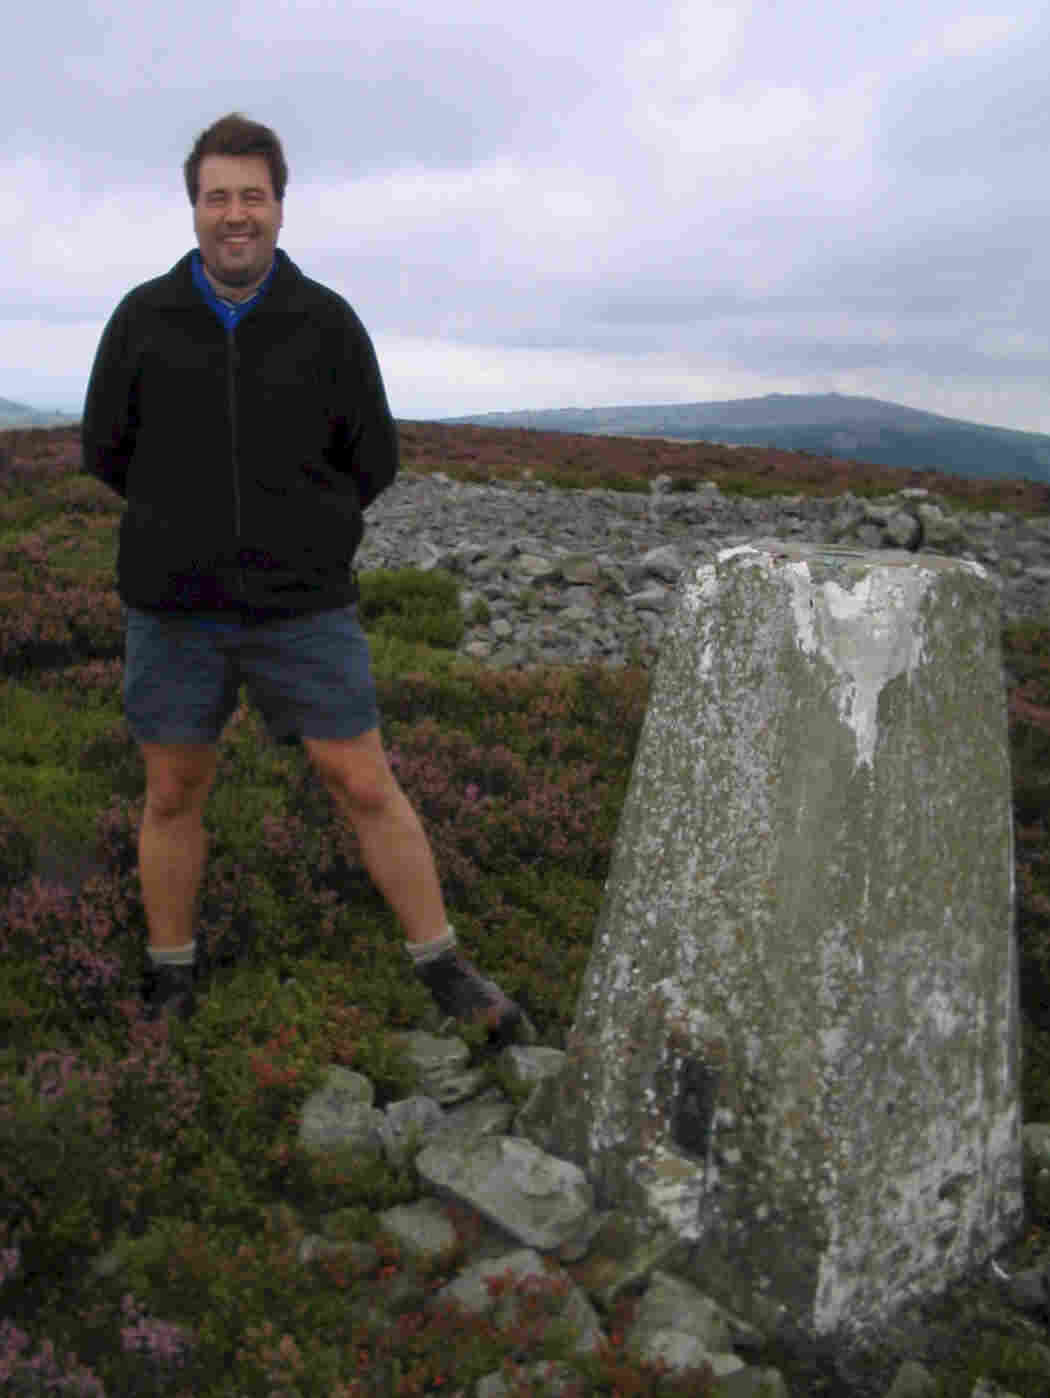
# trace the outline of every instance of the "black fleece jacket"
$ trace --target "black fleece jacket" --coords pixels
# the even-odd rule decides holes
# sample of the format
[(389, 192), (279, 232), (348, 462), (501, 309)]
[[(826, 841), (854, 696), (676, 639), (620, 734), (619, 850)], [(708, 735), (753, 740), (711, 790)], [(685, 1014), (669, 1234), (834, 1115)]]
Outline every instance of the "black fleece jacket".
[(193, 284), (190, 253), (168, 273), (133, 290), (121, 301), (103, 333), (90, 378), (82, 424), (83, 465), (128, 501), (120, 529), (116, 587), (127, 605), (153, 611), (236, 612), (248, 620), (307, 614), (347, 605), (358, 595), (351, 563), (363, 533), (362, 510), (394, 479), (398, 465), (397, 437), (371, 341), (352, 308), (337, 294), (308, 278), (278, 249), (274, 276), (261, 300), (228, 332)]

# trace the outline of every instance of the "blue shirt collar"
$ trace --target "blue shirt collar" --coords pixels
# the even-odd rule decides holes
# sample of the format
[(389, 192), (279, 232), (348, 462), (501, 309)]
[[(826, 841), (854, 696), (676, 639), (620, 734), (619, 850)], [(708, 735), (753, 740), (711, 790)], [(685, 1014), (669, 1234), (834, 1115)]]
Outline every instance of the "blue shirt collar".
[(228, 330), (234, 329), (243, 317), (261, 300), (273, 279), (277, 264), (277, 256), (276, 252), (270, 269), (264, 281), (253, 295), (245, 301), (236, 303), (227, 302), (219, 298), (205, 273), (199, 250), (195, 250), (192, 256), (191, 269), (194, 282), (203, 298), (219, 319), (221, 324)]

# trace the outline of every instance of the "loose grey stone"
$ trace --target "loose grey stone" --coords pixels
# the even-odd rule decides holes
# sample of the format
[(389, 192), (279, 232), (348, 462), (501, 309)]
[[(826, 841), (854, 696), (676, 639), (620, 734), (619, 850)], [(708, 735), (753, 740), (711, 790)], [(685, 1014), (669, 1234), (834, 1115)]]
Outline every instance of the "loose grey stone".
[(444, 1113), (444, 1130), (467, 1144), (483, 1137), (507, 1134), (514, 1117), (514, 1108), (496, 1088), (489, 1093), (457, 1106)]
[[(530, 1392), (556, 1398), (572, 1389), (578, 1382), (579, 1376), (569, 1365), (556, 1362), (542, 1362), (537, 1364), (523, 1366), (519, 1372), (528, 1384)], [(479, 1379), (477, 1386), (477, 1398), (505, 1398), (514, 1391), (501, 1372), (496, 1372)]]
[(512, 1045), (504, 1050), (503, 1058), (516, 1082), (522, 1086), (532, 1086), (547, 1078), (555, 1077), (562, 1069), (567, 1058), (563, 1051), (543, 1046), (526, 1046)]
[(520, 1309), (512, 1292), (496, 1293), (488, 1283), (505, 1278), (515, 1285), (527, 1287), (531, 1278), (546, 1284), (554, 1283), (565, 1287), (565, 1294), (561, 1306), (561, 1316), (575, 1331), (573, 1349), (578, 1354), (592, 1353), (603, 1339), (598, 1317), (583, 1292), (557, 1264), (544, 1260), (535, 1250), (523, 1249), (480, 1262), (463, 1270), (457, 1278), (439, 1291), (431, 1304), (435, 1307), (450, 1300), (474, 1315), (493, 1311), (497, 1324), (506, 1330), (514, 1327)]
[(627, 599), (628, 603), (639, 611), (654, 611), (661, 612), (667, 610), (671, 603), (671, 594), (664, 588), (656, 583), (629, 595)]
[(972, 1391), (971, 1398), (1021, 1398), (1018, 1394), (1004, 1389), (989, 1379), (983, 1378), (978, 1380)]
[(322, 1149), (348, 1145), (366, 1151), (380, 1151), (383, 1144), (382, 1132), (383, 1114), (370, 1106), (375, 1091), (368, 1079), (341, 1066), (331, 1065), (325, 1083), (307, 1099), (302, 1111), (299, 1133), (299, 1142), (310, 1149)]
[(424, 1096), (415, 1096), (388, 1104), (380, 1130), (385, 1152), (393, 1164), (400, 1164), (409, 1154), (413, 1154), (445, 1126), (445, 1114), (440, 1106), (434, 1099)]
[(903, 1362), (898, 1370), (891, 1387), (886, 1394), (886, 1398), (933, 1398), (937, 1390), (937, 1384), (932, 1375), (920, 1363), (909, 1360)]
[[(874, 503), (849, 494), (834, 499), (793, 495), (757, 500), (722, 494), (712, 482), (690, 492), (635, 494), (605, 490), (523, 490), (512, 484), (470, 485), (405, 472), (371, 507), (358, 567), (441, 566), (464, 581), (463, 599), (481, 592), (497, 615), (513, 626), (512, 634), (500, 637), (481, 619), (469, 620), (459, 651), (492, 666), (521, 666), (551, 659), (574, 664), (593, 657), (615, 666), (636, 659), (651, 664), (661, 643), (664, 612), (648, 612), (638, 654), (637, 612), (623, 600), (656, 576), (647, 572), (642, 559), (664, 549), (677, 550), (684, 567), (711, 560), (721, 547), (773, 534), (814, 543), (915, 549), (920, 505), (927, 510), (930, 535), (918, 547), (982, 558), (1002, 584), (1005, 621), (1041, 616), (1050, 605), (1050, 529), (1044, 519), (953, 510), (928, 491), (905, 489)], [(547, 593), (542, 605), (594, 607), (593, 619), (559, 620), (561, 634), (538, 642), (517, 630), (527, 604), (520, 596), (522, 582), (538, 583)], [(521, 554), (539, 558), (554, 571), (531, 578), (515, 566)], [(566, 597), (570, 589), (591, 595)]]
[(1012, 1275), (1007, 1285), (1008, 1294), (1012, 1305), (1021, 1310), (1036, 1313), (1045, 1312), (1050, 1304), (1050, 1291), (1047, 1284), (1047, 1276), (1044, 1269), (1030, 1268), (1019, 1271)]
[(648, 550), (639, 561), (645, 572), (671, 583), (676, 583), (685, 566), (685, 561), (674, 545), (664, 545)]
[(455, 1037), (440, 1037), (420, 1030), (394, 1036), (404, 1049), (405, 1056), (417, 1071), (424, 1095), (431, 1097), (440, 1105), (461, 1101), (472, 1095), (471, 1088), (476, 1081), (476, 1074), (471, 1074), (466, 1067), (471, 1052), (463, 1040)]
[(561, 576), (568, 584), (596, 584), (600, 576), (599, 565), (593, 557), (581, 554), (564, 557), (559, 561), (559, 568)]
[(890, 514), (885, 524), (885, 540), (889, 546), (904, 549), (914, 549), (918, 546), (922, 533), (922, 528), (917, 518), (909, 512), (897, 511)]
[(514, 570), (534, 581), (553, 578), (558, 574), (558, 567), (551, 559), (543, 556), (525, 553), (518, 556), (514, 562)]
[(462, 1103), (476, 1096), (484, 1084), (487, 1076), (483, 1068), (463, 1070), (459, 1072), (424, 1078), (424, 1084), (441, 1106), (447, 1107)]
[(693, 1337), (705, 1351), (714, 1353), (727, 1352), (732, 1348), (732, 1337), (728, 1317), (719, 1305), (687, 1282), (662, 1271), (654, 1271), (649, 1286), (641, 1300), (627, 1338), (630, 1345), (645, 1353), (654, 1334), (670, 1331)]
[(1050, 1168), (1050, 1125), (1038, 1123), (1028, 1123), (1022, 1129), (1022, 1141), (1027, 1164), (1035, 1168)]
[(449, 1192), (468, 1203), (489, 1220), (529, 1246), (550, 1251), (577, 1235), (593, 1209), (593, 1189), (577, 1166), (548, 1155), (526, 1141), (504, 1136), (471, 1142), (440, 1141), (427, 1147), (417, 1158), (416, 1167), (422, 1179), (433, 1188)]
[(338, 1253), (345, 1254), (355, 1267), (363, 1271), (369, 1271), (379, 1263), (379, 1253), (371, 1245), (355, 1241), (343, 1242), (336, 1241), (317, 1234), (306, 1234), (300, 1241), (297, 1248), (297, 1259), (301, 1265), (306, 1265), (315, 1260)]
[(379, 1224), (410, 1252), (418, 1256), (440, 1254), (455, 1246), (457, 1239), (456, 1232), (441, 1206), (434, 1199), (423, 1199), (415, 1203), (394, 1207), (379, 1215)]
[[(665, 1363), (671, 1372), (679, 1374), (710, 1362), (711, 1357), (700, 1341), (693, 1336), (669, 1329), (662, 1329), (653, 1332), (646, 1337), (644, 1344), (636, 1349), (641, 1359), (650, 1364)], [(738, 1360), (736, 1367), (744, 1367)]]
[(771, 1368), (762, 1369), (750, 1366), (718, 1379), (712, 1391), (712, 1398), (792, 1398), (784, 1378), (778, 1370)]

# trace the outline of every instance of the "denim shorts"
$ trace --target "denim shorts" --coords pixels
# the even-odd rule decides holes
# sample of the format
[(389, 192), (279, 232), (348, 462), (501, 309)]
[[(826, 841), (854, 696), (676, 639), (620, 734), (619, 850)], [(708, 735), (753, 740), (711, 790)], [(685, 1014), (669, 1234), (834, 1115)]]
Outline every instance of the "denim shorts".
[(236, 707), (242, 682), (274, 741), (292, 743), (302, 738), (339, 739), (356, 737), (378, 726), (379, 718), (367, 640), (353, 605), (305, 616), (250, 623), (237, 619), (174, 613), (157, 614), (127, 607), (124, 695), (125, 715), (134, 740), (141, 743), (215, 743)]

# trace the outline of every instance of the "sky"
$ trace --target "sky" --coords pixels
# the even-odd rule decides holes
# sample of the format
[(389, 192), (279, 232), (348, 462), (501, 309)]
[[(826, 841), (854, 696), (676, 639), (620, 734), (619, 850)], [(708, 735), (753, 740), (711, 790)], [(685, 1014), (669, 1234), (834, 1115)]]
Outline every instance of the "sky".
[(534, 0), (514, 7), (468, 0), (183, 2), (158, 8), (130, 0), (38, 0), (5, 27), (0, 131), (0, 398), (79, 413), (98, 337), (119, 299), (133, 286), (166, 270), (195, 243), (181, 165), (200, 130), (234, 109), (277, 130), (290, 167), (280, 244), (303, 271), (351, 302), (372, 335), (395, 417), (419, 420), (503, 410), (703, 401), (783, 393), (856, 393), (993, 425), (1050, 433), (1050, 9), (1043, 0), (919, 0), (904, 6), (881, 0), (686, 0)]

